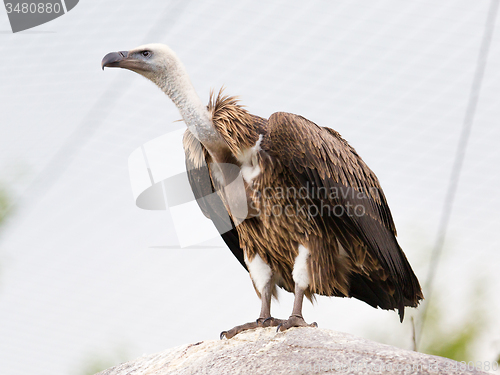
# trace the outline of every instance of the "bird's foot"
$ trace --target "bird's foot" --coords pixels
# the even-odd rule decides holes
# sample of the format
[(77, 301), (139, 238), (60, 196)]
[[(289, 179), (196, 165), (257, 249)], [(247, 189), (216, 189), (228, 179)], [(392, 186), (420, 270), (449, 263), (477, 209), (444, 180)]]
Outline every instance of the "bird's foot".
[(237, 326), (227, 331), (223, 331), (220, 335), (220, 339), (226, 338), (229, 339), (233, 337), (237, 334), (247, 330), (255, 329), (256, 328), (277, 327), (285, 322), (285, 320), (277, 319), (271, 317), (266, 318), (260, 318), (253, 322), (246, 323), (242, 325)]
[(269, 317), (267, 318), (261, 318), (257, 319), (258, 323), (260, 320), (262, 324), (262, 327), (266, 328), (267, 327), (276, 327), (286, 321), (282, 319), (277, 319), (273, 317)]
[(317, 323), (315, 322), (314, 322), (310, 324), (306, 323), (301, 315), (291, 315), (288, 320), (284, 321), (280, 324), (279, 324), (277, 328), (277, 332), (282, 332), (292, 327), (318, 327)]

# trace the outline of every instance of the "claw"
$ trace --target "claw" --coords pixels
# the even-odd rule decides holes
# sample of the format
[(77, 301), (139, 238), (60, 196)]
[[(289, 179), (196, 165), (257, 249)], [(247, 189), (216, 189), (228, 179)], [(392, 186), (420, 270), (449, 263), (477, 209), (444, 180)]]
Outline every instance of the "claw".
[(293, 314), (295, 315), (291, 315), (289, 319), (278, 326), (277, 331), (277, 332), (284, 331), (288, 330), (289, 328), (296, 327), (318, 327), (317, 323), (316, 322), (309, 324), (306, 323), (301, 315), (297, 315)]
[(227, 331), (223, 331), (220, 335), (220, 339), (227, 338), (225, 339), (230, 339), (239, 333), (245, 331), (258, 328), (265, 328), (273, 326), (281, 325), (284, 321), (280, 319), (278, 319), (271, 317), (266, 318), (258, 318), (256, 321), (243, 324), (235, 327)]
[(280, 323), (277, 327), (277, 328), (276, 332), (280, 332), (280, 328), (283, 324), (284, 323)]

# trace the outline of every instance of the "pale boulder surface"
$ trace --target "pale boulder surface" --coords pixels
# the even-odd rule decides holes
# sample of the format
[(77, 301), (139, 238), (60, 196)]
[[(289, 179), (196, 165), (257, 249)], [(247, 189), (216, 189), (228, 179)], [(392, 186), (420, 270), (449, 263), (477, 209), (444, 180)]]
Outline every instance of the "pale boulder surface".
[(330, 373), (357, 374), (487, 374), (484, 372), (460, 368), (461, 364), (453, 360), (406, 350), (382, 344), (348, 334), (317, 328), (293, 328), (283, 333), (277, 333), (275, 328), (262, 328), (241, 333), (231, 339), (203, 341), (178, 347), (159, 353), (145, 356), (103, 371), (99, 375), (132, 375), (205, 374), (223, 375), (228, 374), (301, 374)]

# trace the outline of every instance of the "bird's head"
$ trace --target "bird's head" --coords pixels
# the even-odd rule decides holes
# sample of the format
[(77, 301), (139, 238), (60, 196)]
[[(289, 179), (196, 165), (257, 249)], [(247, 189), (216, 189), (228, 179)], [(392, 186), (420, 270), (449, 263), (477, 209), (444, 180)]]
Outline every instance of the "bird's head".
[(182, 74), (183, 68), (174, 52), (168, 46), (161, 44), (146, 44), (128, 51), (111, 52), (104, 57), (101, 64), (102, 70), (106, 67), (117, 67), (130, 70), (140, 74), (149, 79), (161, 87), (175, 75)]
[(219, 135), (213, 128), (211, 117), (206, 105), (202, 103), (195, 90), (183, 65), (176, 55), (168, 46), (161, 44), (146, 44), (128, 51), (112, 52), (103, 57), (101, 64), (102, 70), (106, 67), (115, 67), (127, 69), (142, 75), (156, 84), (174, 103), (178, 108), (189, 129), (198, 139), (207, 143), (219, 145), (222, 141)]

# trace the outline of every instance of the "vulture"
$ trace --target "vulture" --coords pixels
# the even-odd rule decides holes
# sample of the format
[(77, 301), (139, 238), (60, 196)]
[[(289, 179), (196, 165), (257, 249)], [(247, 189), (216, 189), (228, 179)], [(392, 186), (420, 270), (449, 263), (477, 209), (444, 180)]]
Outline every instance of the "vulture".
[[(243, 331), (260, 327), (277, 327), (277, 331), (284, 331), (292, 327), (318, 326), (306, 322), (301, 314), (304, 295), (312, 302), (317, 295), (357, 298), (376, 308), (397, 310), (402, 322), (405, 306), (416, 307), (423, 296), (419, 282), (396, 239), (396, 228), (384, 194), (376, 176), (351, 146), (333, 129), (319, 126), (299, 115), (277, 111), (267, 119), (249, 113), (237, 97), (224, 95), (223, 89), (217, 94), (211, 93), (208, 107), (200, 100), (181, 61), (167, 45), (147, 44), (131, 50), (109, 53), (102, 60), (101, 67), (118, 67), (136, 72), (155, 83), (175, 104), (187, 126), (183, 141), (188, 178), (193, 192), (203, 213), (213, 221), (224, 241), (249, 274), (256, 292), (261, 300), (261, 311), (258, 319), (222, 332), (221, 338), (230, 338)], [(294, 303), (289, 319), (278, 319), (271, 316), (271, 298), (277, 296), (277, 286), (294, 294)], [(229, 217), (230, 225), (225, 225), (224, 217)]]

